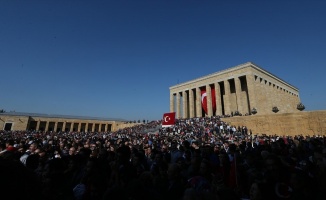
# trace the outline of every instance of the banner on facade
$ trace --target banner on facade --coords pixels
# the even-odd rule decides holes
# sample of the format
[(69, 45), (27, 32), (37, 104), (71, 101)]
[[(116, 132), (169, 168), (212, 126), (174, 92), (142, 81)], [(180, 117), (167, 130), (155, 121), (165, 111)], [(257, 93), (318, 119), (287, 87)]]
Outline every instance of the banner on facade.
[[(201, 103), (202, 107), (206, 114), (208, 114), (208, 110), (207, 97), (206, 88), (202, 88), (201, 91)], [(212, 101), (211, 101), (213, 113), (216, 109), (216, 103), (215, 88), (213, 87), (211, 89), (211, 93)]]

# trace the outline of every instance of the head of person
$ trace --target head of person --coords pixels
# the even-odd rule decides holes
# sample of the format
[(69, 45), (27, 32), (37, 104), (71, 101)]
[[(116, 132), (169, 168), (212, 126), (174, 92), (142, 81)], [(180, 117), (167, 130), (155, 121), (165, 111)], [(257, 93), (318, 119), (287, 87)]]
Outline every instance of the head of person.
[(69, 151), (69, 155), (72, 156), (76, 154), (76, 148), (74, 147), (70, 147)]
[(119, 147), (118, 146), (117, 153), (117, 158), (119, 163), (123, 164), (129, 162), (129, 161), (131, 157), (131, 151), (129, 147), (124, 145), (123, 145)]
[(29, 147), (29, 151), (32, 153), (36, 152), (35, 151), (38, 147), (37, 143), (34, 142), (30, 144)]

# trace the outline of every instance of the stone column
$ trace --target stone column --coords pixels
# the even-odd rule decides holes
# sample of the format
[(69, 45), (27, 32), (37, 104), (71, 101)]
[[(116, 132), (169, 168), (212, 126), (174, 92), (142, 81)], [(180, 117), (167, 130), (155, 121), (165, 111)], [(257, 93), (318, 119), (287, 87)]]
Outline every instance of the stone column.
[(45, 130), (43, 131), (47, 132), (48, 130), (49, 125), (49, 121), (46, 121), (46, 123)]
[(237, 110), (241, 113), (245, 113), (247, 112), (243, 109), (243, 105), (242, 102), (243, 104), (242, 96), (241, 83), (239, 77), (236, 77), (234, 78), (235, 82), (236, 94), (237, 106)]
[(175, 96), (174, 93), (171, 92), (170, 95), (170, 112), (175, 112), (174, 97)]
[(106, 122), (105, 126), (105, 130), (103, 131), (107, 132), (108, 128), (108, 124)]
[(257, 113), (259, 113), (259, 108), (258, 108), (256, 103), (255, 86), (255, 78), (254, 74), (248, 74), (247, 76), (246, 74), (247, 85), (249, 98), (250, 112), (251, 114), (251, 110), (254, 108), (258, 109), (257, 110)]
[(88, 132), (88, 122), (86, 122), (85, 127), (85, 132)]
[(78, 125), (77, 131), (80, 132), (81, 126), (81, 122), (79, 122)]
[(57, 130), (58, 122), (55, 122), (54, 129), (54, 130), (52, 131), (57, 132)]
[(202, 117), (202, 113), (201, 98), (201, 92), (199, 87), (197, 87), (196, 90), (196, 117)]
[(224, 97), (224, 105), (225, 113), (226, 115), (230, 115), (231, 114), (231, 110), (230, 105), (231, 105), (230, 98), (230, 84), (228, 80), (225, 80), (224, 83), (225, 94)]
[(219, 83), (214, 83), (216, 100), (216, 115), (220, 115), (221, 117), (222, 113), (222, 108), (221, 95)]
[(95, 130), (95, 125), (97, 124), (93, 123), (91, 132), (94, 132)]
[(176, 117), (177, 119), (181, 118), (181, 107), (180, 103), (181, 104), (180, 99), (180, 95), (179, 91), (176, 95), (176, 105), (177, 103), (176, 108), (177, 106)]
[(66, 122), (63, 122), (62, 129), (62, 130), (60, 131), (65, 132)]
[(74, 122), (71, 122), (70, 131), (71, 132), (73, 132)]
[(40, 126), (41, 121), (39, 120), (38, 119), (36, 127), (36, 131), (38, 131)]
[(206, 87), (206, 92), (207, 98), (206, 96), (207, 100), (207, 114), (210, 118), (213, 114), (212, 107), (212, 99), (211, 88), (209, 84), (207, 84)]
[(99, 123), (99, 127), (98, 132), (101, 132), (102, 130), (102, 123)]
[(195, 117), (194, 101), (194, 93), (193, 89), (190, 89), (189, 92), (189, 110), (190, 114), (189, 112), (189, 117), (191, 118)]
[(188, 96), (186, 91), (183, 91), (182, 94), (183, 99), (182, 97), (183, 106), (182, 104), (183, 108), (183, 118), (188, 118), (188, 105), (187, 98), (188, 100), (187, 96)]

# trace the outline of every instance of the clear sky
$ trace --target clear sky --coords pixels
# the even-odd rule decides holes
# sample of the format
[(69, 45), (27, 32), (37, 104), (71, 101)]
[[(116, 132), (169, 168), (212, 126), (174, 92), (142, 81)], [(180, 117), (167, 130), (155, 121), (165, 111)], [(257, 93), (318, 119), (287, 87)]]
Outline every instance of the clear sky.
[(163, 113), (169, 112), (169, 87), (184, 82), (250, 61), (298, 88), (301, 100), (307, 110), (326, 110), (326, 1), (320, 0), (100, 0), (0, 0), (0, 108), (8, 111), (115, 118), (130, 120), (156, 120), (162, 118)]

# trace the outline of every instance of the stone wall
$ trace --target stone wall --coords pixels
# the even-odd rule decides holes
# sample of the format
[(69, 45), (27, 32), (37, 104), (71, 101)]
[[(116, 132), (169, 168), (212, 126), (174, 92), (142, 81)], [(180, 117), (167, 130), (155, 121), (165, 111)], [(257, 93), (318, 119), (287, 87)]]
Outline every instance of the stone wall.
[(5, 123), (12, 123), (12, 130), (26, 130), (26, 128), (28, 124), (29, 117), (25, 116), (2, 116), (4, 115), (0, 116), (0, 130), (4, 130)]
[[(22, 130), (31, 130), (31, 123), (36, 122), (34, 123), (39, 123), (39, 127), (35, 124), (36, 127), (33, 128), (33, 130), (44, 130), (48, 131), (52, 123), (52, 130), (54, 130), (56, 126), (53, 124), (57, 123), (59, 128), (59, 124), (61, 123), (61, 129), (62, 127), (62, 123), (69, 124), (69, 128), (71, 129), (75, 128), (77, 132), (79, 127), (83, 123), (85, 127), (87, 122), (88, 125), (89, 123), (89, 127), (92, 126), (99, 128), (100, 125), (104, 127), (107, 126), (107, 131), (114, 131), (139, 124), (137, 123), (128, 123), (121, 121), (96, 120), (92, 119), (86, 119), (60, 118), (38, 117), (33, 117), (17, 115), (8, 115), (4, 114), (0, 115), (0, 130), (5, 130), (5, 124), (11, 124), (11, 131)], [(101, 128), (103, 132), (105, 128)]]
[(267, 115), (258, 115), (242, 116), (238, 116), (227, 118), (223, 118), (222, 120), (231, 124), (237, 127), (240, 126), (245, 126), (252, 131), (253, 134), (262, 135), (260, 134), (273, 135), (302, 135), (326, 135), (326, 110), (321, 110), (319, 111), (306, 111), (291, 113), (275, 114)]

